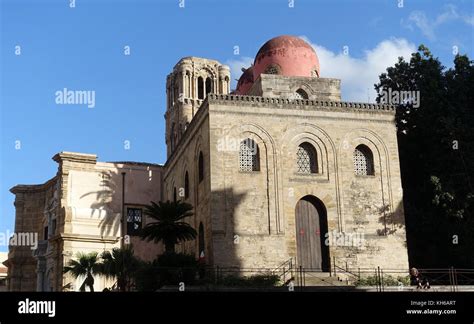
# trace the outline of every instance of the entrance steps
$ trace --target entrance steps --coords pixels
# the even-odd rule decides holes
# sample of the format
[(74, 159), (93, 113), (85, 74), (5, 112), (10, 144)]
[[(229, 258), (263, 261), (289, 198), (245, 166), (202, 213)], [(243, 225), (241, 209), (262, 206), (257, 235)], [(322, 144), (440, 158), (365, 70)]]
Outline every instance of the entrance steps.
[(302, 273), (296, 272), (294, 278), (294, 286), (317, 287), (322, 287), (320, 286), (329, 287), (344, 287), (351, 286), (346, 279), (339, 276), (331, 276), (329, 272), (306, 272)]

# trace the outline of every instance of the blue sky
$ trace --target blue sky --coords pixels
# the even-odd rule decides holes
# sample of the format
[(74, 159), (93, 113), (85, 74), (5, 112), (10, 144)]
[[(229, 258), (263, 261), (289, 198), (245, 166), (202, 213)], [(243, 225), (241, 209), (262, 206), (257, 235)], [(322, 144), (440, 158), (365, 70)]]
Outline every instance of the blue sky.
[[(249, 64), (261, 45), (270, 38), (283, 34), (303, 36), (314, 46), (320, 58), (322, 77), (337, 77), (342, 79), (343, 100), (373, 101), (373, 86), (378, 74), (394, 63), (398, 55), (407, 56), (420, 44), (425, 44), (448, 67), (452, 66), (453, 46), (473, 58), (473, 1), (423, 1), (405, 0), (400, 9), (399, 0), (333, 1), (295, 0), (293, 8), (290, 0), (240, 0), (233, 1), (185, 0), (183, 9), (179, 0), (75, 0), (75, 8), (69, 8), (69, 0), (1, 0), (0, 109), (0, 233), (14, 230), (14, 197), (8, 190), (15, 184), (41, 184), (55, 175), (58, 165), (50, 158), (59, 151), (72, 151), (97, 154), (101, 161), (125, 160), (164, 163), (166, 156), (164, 136), (165, 78), (177, 61), (183, 56), (197, 56), (216, 59), (231, 66), (233, 79), (237, 79), (240, 67)], [(55, 103), (55, 92), (63, 89), (96, 91), (96, 106), (88, 109), (85, 105), (59, 105)], [(127, 56), (122, 52), (128, 44), (131, 55)], [(130, 150), (124, 149), (124, 141), (130, 141)], [(15, 55), (16, 46), (20, 46), (21, 55)], [(234, 54), (234, 46), (239, 46), (239, 55)], [(0, 246), (0, 251), (5, 251), (7, 246)]]

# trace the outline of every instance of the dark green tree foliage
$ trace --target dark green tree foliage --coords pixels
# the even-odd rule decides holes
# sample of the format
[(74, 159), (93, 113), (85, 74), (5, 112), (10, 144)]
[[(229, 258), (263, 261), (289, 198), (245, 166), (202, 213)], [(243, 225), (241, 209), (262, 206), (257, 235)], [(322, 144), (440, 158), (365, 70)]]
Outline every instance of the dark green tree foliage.
[(197, 236), (196, 230), (185, 221), (186, 218), (193, 215), (193, 208), (190, 204), (180, 201), (171, 202), (169, 200), (165, 202), (152, 202), (147, 206), (145, 208), (145, 214), (155, 221), (149, 223), (142, 229), (141, 234), (142, 239), (146, 239), (147, 241), (162, 242), (164, 243), (166, 252), (171, 253), (175, 251), (175, 245), (180, 242), (192, 240)]
[(166, 252), (151, 262), (142, 262), (140, 268), (137, 272), (135, 277), (136, 283), (136, 289), (139, 291), (154, 291), (166, 285), (177, 286), (182, 282), (186, 283), (186, 285), (190, 285), (194, 284), (197, 275), (198, 265), (194, 256), (180, 253)]
[(380, 75), (380, 83), (374, 86), (379, 94), (377, 101), (381, 101), (383, 91), (393, 90), (402, 91), (419, 91), (421, 100), (418, 109), (410, 102), (398, 105), (396, 111), (396, 119), (405, 213), (410, 264), (416, 267), (443, 267), (474, 268), (474, 192), (473, 188), (474, 152), (474, 116), (473, 112), (474, 92), (474, 70), (473, 63), (467, 56), (457, 55), (454, 60), (454, 68), (446, 69), (422, 44), (407, 63), (401, 57), (394, 67), (388, 67), (387, 72)]
[(88, 254), (82, 253), (77, 253), (77, 260), (71, 259), (63, 269), (63, 273), (71, 273), (74, 278), (85, 277), (84, 281), (80, 288), (80, 292), (84, 292), (86, 287), (87, 286), (91, 292), (94, 292), (94, 275), (101, 274), (100, 263), (99, 265), (98, 257), (96, 251)]
[(120, 291), (129, 291), (132, 289), (133, 279), (140, 266), (140, 262), (134, 255), (133, 246), (131, 245), (126, 245), (122, 248), (113, 248), (112, 251), (105, 251), (101, 254), (102, 262), (100, 266), (100, 272), (108, 278), (113, 278), (117, 280), (117, 286)]

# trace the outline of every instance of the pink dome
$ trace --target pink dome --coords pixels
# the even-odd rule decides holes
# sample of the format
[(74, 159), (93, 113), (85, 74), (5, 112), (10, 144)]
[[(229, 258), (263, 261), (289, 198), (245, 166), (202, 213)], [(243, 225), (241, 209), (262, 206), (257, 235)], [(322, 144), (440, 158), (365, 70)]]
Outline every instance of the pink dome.
[(243, 73), (239, 79), (237, 85), (236, 89), (234, 93), (238, 95), (244, 95), (249, 91), (253, 84), (254, 79), (253, 78), (253, 66), (250, 67), (246, 69), (242, 69)]
[(283, 35), (271, 39), (262, 46), (256, 55), (253, 68), (253, 80), (257, 79), (261, 73), (272, 74), (278, 74), (286, 76), (320, 77), (320, 69), (319, 60), (313, 48), (306, 42), (302, 39), (294, 36)]

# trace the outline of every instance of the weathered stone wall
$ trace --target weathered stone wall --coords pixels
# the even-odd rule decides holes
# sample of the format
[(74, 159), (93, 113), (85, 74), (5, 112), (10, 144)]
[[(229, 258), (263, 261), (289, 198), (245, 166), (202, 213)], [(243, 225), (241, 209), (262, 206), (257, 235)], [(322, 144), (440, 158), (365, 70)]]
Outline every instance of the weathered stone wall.
[[(68, 274), (64, 275), (62, 271), (66, 263), (78, 253), (101, 252), (120, 246), (122, 237), (122, 172), (125, 173), (125, 206), (142, 207), (152, 201), (159, 201), (161, 197), (162, 167), (158, 165), (139, 163), (111, 163), (97, 162), (95, 155), (64, 152), (56, 155), (53, 159), (60, 164), (57, 176), (45, 184), (37, 186), (16, 186), (11, 191), (16, 194), (16, 203), (17, 210), (15, 231), (37, 231), (42, 241), (44, 228), (48, 223), (48, 215), (55, 215), (51, 218), (56, 220), (56, 226), (54, 231), (50, 219), (48, 240), (40, 242), (40, 247), (33, 256), (32, 252), (22, 248), (11, 248), (9, 259), (12, 290), (20, 290), (33, 291), (39, 289), (59, 291), (65, 285), (71, 283), (76, 291), (82, 283), (83, 278), (75, 280)], [(139, 237), (131, 236), (130, 241), (134, 246), (135, 255), (144, 260), (152, 260), (162, 251), (161, 245), (142, 241)], [(113, 282), (97, 277), (94, 285), (96, 290), (100, 290), (107, 286), (111, 286)], [(40, 270), (45, 273), (43, 279), (39, 279), (35, 273)], [(143, 226), (151, 220), (144, 216)], [(39, 280), (44, 280), (44, 284), (38, 284)], [(16, 280), (20, 275), (24, 278)]]
[[(46, 197), (50, 196), (56, 182), (56, 178), (54, 178), (42, 185), (28, 186), (20, 185), (10, 189), (15, 196), (15, 227), (14, 232), (17, 234), (36, 234), (39, 241), (43, 240), (44, 232), (44, 216)], [(8, 257), (8, 291), (36, 291), (37, 287), (37, 261), (31, 246), (10, 246)]]
[(258, 79), (254, 81), (253, 87), (249, 90), (248, 95), (253, 96), (261, 96), (269, 98), (295, 99), (295, 94), (298, 89), (303, 90), (308, 96), (308, 100), (322, 100), (339, 101), (341, 100), (340, 89), (340, 79), (305, 77), (290, 77), (281, 75), (269, 74), (261, 74)]
[[(194, 216), (187, 220), (198, 232), (201, 221), (204, 228), (205, 252), (205, 256), (208, 263), (212, 263), (212, 247), (210, 239), (211, 237), (211, 223), (209, 219), (210, 211), (210, 171), (209, 138), (209, 121), (207, 113), (207, 107), (205, 103), (197, 113), (177, 147), (166, 163), (163, 179), (164, 200), (168, 200), (172, 201), (174, 198), (174, 191), (176, 188), (176, 198), (190, 203), (194, 208)], [(193, 241), (181, 243), (177, 250), (198, 256), (198, 239)], [(204, 167), (204, 179), (199, 183), (198, 172), (198, 164), (200, 151), (203, 155)], [(185, 198), (185, 176), (186, 172), (188, 173), (189, 185), (189, 197)]]
[[(212, 96), (210, 100), (210, 128), (212, 215), (215, 263), (226, 265), (272, 267), (296, 256), (295, 207), (298, 200), (307, 195), (313, 195), (322, 201), (327, 211), (329, 232), (364, 233), (365, 239), (362, 247), (342, 246), (330, 246), (331, 261), (342, 266), (348, 260), (349, 266), (395, 268), (406, 269), (408, 265), (406, 248), (397, 142), (393, 111), (390, 107), (377, 105), (300, 100), (296, 101), (272, 98), (227, 96)], [(252, 138), (258, 143), (260, 150), (260, 172), (239, 172), (238, 144), (245, 138)], [(318, 154), (319, 173), (304, 175), (296, 173), (296, 150), (302, 142), (309, 142), (315, 147)], [(353, 156), (354, 148), (360, 144), (366, 144), (374, 154), (375, 176), (354, 176)], [(384, 236), (385, 224), (388, 230)]]

